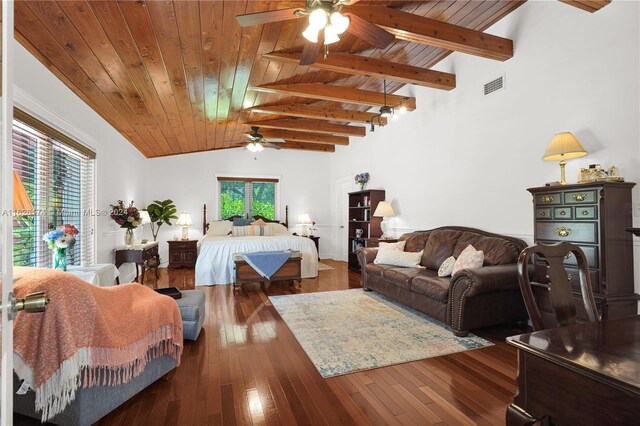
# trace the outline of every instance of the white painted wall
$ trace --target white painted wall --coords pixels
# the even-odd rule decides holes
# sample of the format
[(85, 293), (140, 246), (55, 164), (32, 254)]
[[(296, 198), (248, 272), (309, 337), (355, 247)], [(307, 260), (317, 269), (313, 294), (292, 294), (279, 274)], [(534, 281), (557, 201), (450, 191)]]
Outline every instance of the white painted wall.
[[(626, 180), (640, 183), (640, 62), (639, 2), (615, 2), (593, 14), (556, 2), (528, 2), (486, 32), (514, 39), (515, 55), (511, 60), (501, 62), (455, 53), (438, 65), (438, 69), (457, 74), (457, 87), (449, 92), (413, 86), (418, 106), (416, 110), (346, 148), (339, 147), (330, 171), (333, 181), (363, 171), (371, 172), (370, 188), (384, 188), (398, 215), (390, 221), (397, 233), (446, 225), (464, 225), (533, 240), (531, 196), (525, 189), (559, 179), (559, 163), (541, 161), (542, 154), (556, 132), (572, 131), (590, 154), (567, 163), (568, 182), (576, 182), (579, 168), (597, 162), (607, 167), (615, 163)], [(483, 84), (503, 74), (506, 78), (506, 90), (483, 97)], [(636, 291), (640, 293), (640, 252), (636, 246)], [(634, 201), (640, 204), (640, 186), (634, 189)], [(640, 226), (640, 217), (634, 217), (635, 226)], [(332, 222), (338, 226), (337, 211)]]
[[(146, 177), (145, 173), (146, 161), (143, 155), (110, 125), (79, 98), (23, 47), (16, 43), (15, 86), (15, 105), (26, 112), (67, 134), (96, 152), (96, 184), (97, 190), (96, 209), (107, 209), (119, 199), (141, 201), (146, 195)], [(114, 259), (113, 248), (123, 244), (123, 231), (107, 216), (98, 216), (96, 222), (96, 254), (98, 263), (112, 263)], [(135, 274), (132, 265), (121, 268), (121, 282), (129, 282)]]
[[(299, 232), (299, 228), (295, 225), (301, 213), (306, 212), (317, 222), (321, 256), (327, 256), (330, 244), (325, 244), (325, 238), (329, 239), (331, 235), (325, 231), (330, 227), (331, 207), (328, 202), (330, 191), (328, 170), (330, 159), (335, 158), (335, 154), (299, 151), (275, 150), (267, 149), (257, 155), (243, 149), (230, 149), (210, 152), (157, 158), (147, 160), (148, 171), (146, 188), (144, 193), (147, 204), (156, 199), (172, 199), (179, 210), (189, 212), (195, 225), (189, 228), (189, 236), (194, 239), (202, 236), (202, 205), (207, 204), (207, 216), (209, 221), (217, 219), (217, 175), (276, 177), (280, 179), (280, 220), (284, 220), (285, 205), (289, 205), (289, 216), (290, 230)], [(168, 260), (168, 246), (165, 241), (181, 235), (181, 227), (174, 225), (170, 227), (163, 225), (159, 235), (161, 260), (165, 264)], [(151, 231), (147, 228), (145, 232), (148, 237)]]

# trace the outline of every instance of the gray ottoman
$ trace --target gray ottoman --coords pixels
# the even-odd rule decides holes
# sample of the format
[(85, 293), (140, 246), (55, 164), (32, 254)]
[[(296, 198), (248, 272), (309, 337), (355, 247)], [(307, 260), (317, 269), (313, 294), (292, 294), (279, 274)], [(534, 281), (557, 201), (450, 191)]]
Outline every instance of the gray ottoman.
[(196, 341), (198, 337), (204, 321), (205, 315), (205, 295), (204, 291), (198, 290), (183, 290), (181, 299), (176, 299), (183, 322), (183, 335), (184, 339)]

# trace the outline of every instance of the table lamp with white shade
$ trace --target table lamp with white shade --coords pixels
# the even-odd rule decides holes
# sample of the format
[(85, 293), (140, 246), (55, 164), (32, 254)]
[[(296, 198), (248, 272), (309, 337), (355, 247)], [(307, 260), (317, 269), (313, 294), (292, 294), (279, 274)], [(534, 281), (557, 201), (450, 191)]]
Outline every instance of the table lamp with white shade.
[(381, 239), (389, 239), (393, 238), (388, 234), (388, 223), (387, 218), (395, 216), (395, 212), (390, 202), (382, 201), (378, 203), (373, 215), (375, 217), (382, 217), (381, 227), (382, 233)]
[(303, 213), (299, 216), (298, 223), (298, 224), (302, 225), (301, 231), (301, 235), (306, 237), (307, 235), (308, 237), (308, 228), (312, 223), (312, 222), (308, 213)]
[(144, 225), (152, 223), (151, 222), (150, 216), (147, 210), (141, 210), (140, 212), (142, 231), (142, 239), (141, 243), (144, 244), (148, 241), (144, 238)]
[(555, 135), (546, 150), (543, 156), (543, 160), (548, 161), (560, 161), (561, 174), (560, 185), (566, 185), (565, 172), (565, 168), (566, 160), (581, 157), (588, 155), (586, 151), (572, 133), (568, 132), (564, 132)]
[(189, 239), (188, 234), (188, 226), (192, 225), (192, 221), (189, 213), (183, 211), (180, 215), (176, 224), (182, 226), (182, 240), (187, 240)]

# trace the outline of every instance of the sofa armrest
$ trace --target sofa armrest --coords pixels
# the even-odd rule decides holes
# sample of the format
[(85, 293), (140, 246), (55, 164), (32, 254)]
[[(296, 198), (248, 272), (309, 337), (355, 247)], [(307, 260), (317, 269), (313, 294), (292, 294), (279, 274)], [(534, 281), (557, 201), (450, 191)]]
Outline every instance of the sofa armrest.
[(361, 248), (357, 250), (357, 257), (361, 267), (363, 271), (366, 265), (373, 262), (377, 256), (378, 248), (377, 247), (373, 248)]
[(464, 269), (456, 273), (451, 280), (451, 286), (452, 290), (458, 287), (464, 287), (464, 293), (466, 297), (474, 296), (480, 294), (504, 291), (512, 291), (519, 290), (517, 264), (502, 265), (490, 266), (474, 269)]

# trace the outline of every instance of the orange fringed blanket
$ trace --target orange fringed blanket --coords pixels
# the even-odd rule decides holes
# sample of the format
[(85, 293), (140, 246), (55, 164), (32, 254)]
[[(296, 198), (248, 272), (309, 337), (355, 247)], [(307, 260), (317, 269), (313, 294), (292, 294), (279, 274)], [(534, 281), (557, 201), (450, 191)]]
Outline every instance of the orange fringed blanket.
[(106, 288), (94, 286), (68, 273), (47, 269), (15, 267), (14, 293), (18, 298), (37, 291), (46, 291), (51, 301), (44, 313), (19, 313), (14, 324), (14, 354), (16, 374), (36, 391), (36, 410), (42, 411), (42, 422), (47, 421), (60, 412), (75, 398), (77, 388), (125, 383), (142, 372), (150, 359), (168, 354), (179, 362), (183, 347), (182, 321), (176, 301), (139, 284), (128, 284)]

